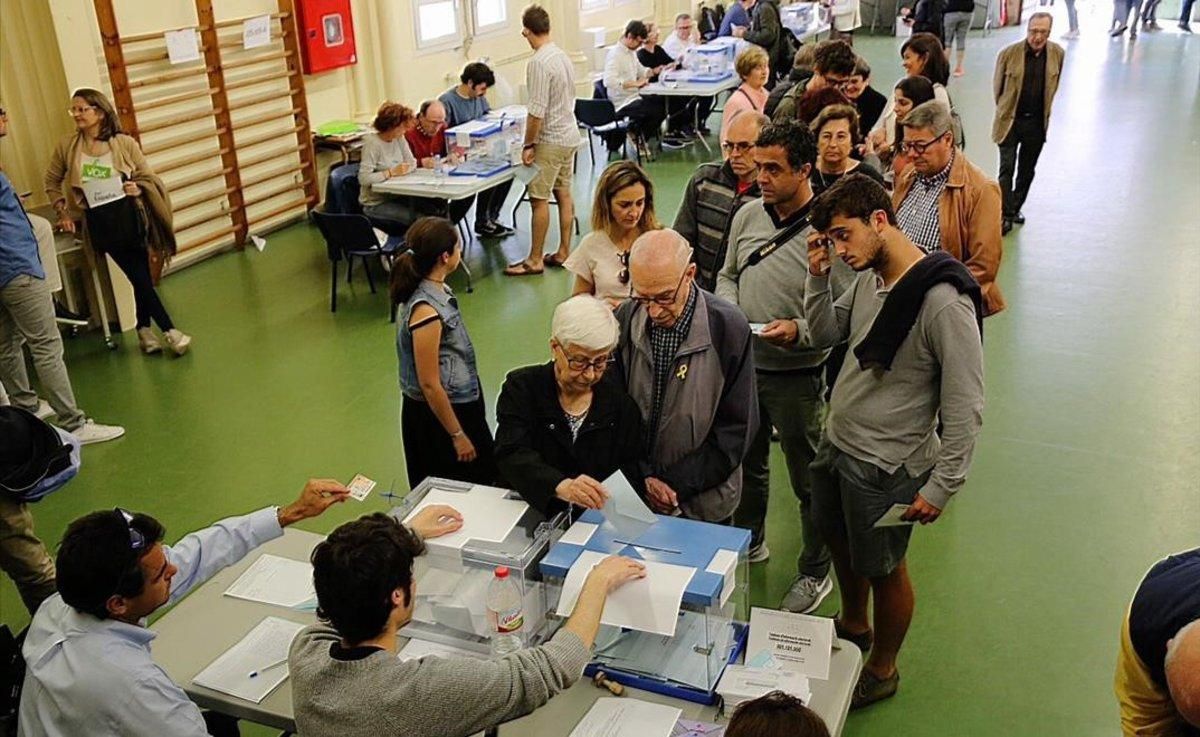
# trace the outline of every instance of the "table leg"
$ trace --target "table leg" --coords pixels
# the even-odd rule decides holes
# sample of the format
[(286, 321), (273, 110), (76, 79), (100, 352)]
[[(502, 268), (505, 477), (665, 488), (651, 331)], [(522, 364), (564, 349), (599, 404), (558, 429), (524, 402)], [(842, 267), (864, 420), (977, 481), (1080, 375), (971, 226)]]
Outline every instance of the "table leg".
[[(466, 289), (467, 293), (473, 292), (473, 276), (467, 260), (468, 250), (470, 244), (469, 241), (465, 240), (462, 247), (462, 253), (461, 266), (466, 276), (467, 281), (467, 285)], [(444, 200), (445, 206), (445, 216), (447, 220), (453, 223), (451, 212), (451, 199)], [(458, 225), (455, 225), (456, 230)]]

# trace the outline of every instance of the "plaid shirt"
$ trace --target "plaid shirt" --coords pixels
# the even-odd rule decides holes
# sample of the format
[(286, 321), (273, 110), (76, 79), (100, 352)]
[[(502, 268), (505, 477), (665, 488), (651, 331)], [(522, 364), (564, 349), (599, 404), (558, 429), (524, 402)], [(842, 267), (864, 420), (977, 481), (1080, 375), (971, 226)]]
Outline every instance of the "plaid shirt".
[(681, 315), (671, 327), (660, 327), (650, 321), (648, 327), (648, 335), (651, 343), (654, 375), (653, 390), (653, 404), (650, 423), (646, 426), (647, 436), (647, 445), (651, 445), (656, 434), (664, 401), (666, 387), (673, 367), (676, 355), (690, 329), (696, 306), (696, 287), (689, 285), (689, 297)]
[(910, 190), (896, 212), (899, 227), (914, 243), (928, 254), (941, 249), (941, 239), (939, 209), (939, 200), (948, 180), (955, 154), (953, 153), (944, 170), (930, 177), (918, 175)]

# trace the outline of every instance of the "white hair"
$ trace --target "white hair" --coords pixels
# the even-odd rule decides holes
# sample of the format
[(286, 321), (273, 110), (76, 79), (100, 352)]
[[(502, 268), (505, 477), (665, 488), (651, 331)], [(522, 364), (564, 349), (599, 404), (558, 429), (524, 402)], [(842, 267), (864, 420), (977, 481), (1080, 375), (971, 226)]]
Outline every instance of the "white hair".
[(607, 303), (591, 295), (581, 294), (570, 298), (557, 306), (553, 314), (551, 328), (552, 337), (561, 347), (574, 346), (590, 351), (601, 351), (610, 350), (616, 346), (619, 336), (619, 327), (612, 310)]

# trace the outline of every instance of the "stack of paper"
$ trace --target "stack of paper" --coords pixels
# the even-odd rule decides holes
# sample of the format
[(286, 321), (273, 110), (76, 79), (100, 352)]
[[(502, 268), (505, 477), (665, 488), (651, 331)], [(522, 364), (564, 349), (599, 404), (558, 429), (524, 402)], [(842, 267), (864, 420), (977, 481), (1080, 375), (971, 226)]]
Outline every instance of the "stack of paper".
[(459, 512), (463, 519), (463, 526), (456, 532), (426, 541), (426, 545), (460, 550), (470, 540), (500, 542), (506, 539), (521, 518), (529, 508), (525, 501), (503, 498), (504, 490), (492, 490), (487, 487), (474, 487), (467, 493), (435, 489), (431, 490), (414, 510), (403, 521), (408, 524), (415, 515), (430, 505), (449, 505)]
[(223, 593), (227, 596), (289, 608), (306, 608), (315, 607), (316, 598), (311, 564), (270, 554), (263, 554)]
[(717, 691), (722, 697), (727, 710), (742, 702), (760, 697), (777, 690), (793, 695), (808, 704), (811, 698), (811, 693), (808, 677), (793, 671), (728, 665), (717, 686)]
[(231, 695), (258, 704), (288, 676), (287, 657), (291, 642), (304, 625), (274, 617), (266, 617), (241, 640), (194, 677), (193, 682), (197, 685)]
[(681, 709), (629, 698), (600, 698), (570, 733), (570, 737), (669, 737), (682, 713)]
[[(601, 621), (607, 625), (674, 636), (683, 592), (697, 570), (692, 567), (647, 561), (642, 561), (646, 568), (646, 576), (626, 583), (608, 595)], [(583, 550), (572, 566), (564, 582), (557, 613), (561, 616), (568, 616), (573, 612), (584, 583), (592, 568), (608, 556), (603, 553)]]

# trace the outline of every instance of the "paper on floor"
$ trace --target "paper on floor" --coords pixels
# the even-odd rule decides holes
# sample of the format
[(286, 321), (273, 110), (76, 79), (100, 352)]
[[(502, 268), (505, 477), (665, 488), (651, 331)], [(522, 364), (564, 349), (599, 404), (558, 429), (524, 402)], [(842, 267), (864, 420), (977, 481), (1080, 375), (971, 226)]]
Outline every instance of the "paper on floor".
[(657, 518), (637, 494), (622, 472), (617, 471), (602, 482), (604, 487), (610, 496), (601, 511), (610, 524), (616, 529), (622, 539), (630, 542), (634, 541), (657, 522)]
[[(674, 636), (683, 593), (695, 572), (696, 568), (642, 560), (646, 568), (646, 576), (624, 584), (608, 596), (601, 620), (602, 624)], [(587, 575), (593, 567), (605, 558), (608, 554), (584, 550), (571, 567), (564, 582), (557, 615), (568, 616), (573, 612)]]
[(284, 607), (297, 608), (314, 601), (316, 596), (312, 578), (313, 574), (311, 564), (270, 554), (263, 554), (241, 574), (225, 592), (226, 596)]
[(669, 737), (682, 713), (681, 709), (629, 698), (607, 698), (599, 698), (571, 732), (569, 737)]
[(289, 676), (286, 660), (291, 642), (304, 625), (275, 617), (266, 617), (237, 643), (195, 676), (192, 683), (258, 704)]
[(523, 500), (502, 498), (490, 492), (477, 493), (473, 491), (465, 493), (433, 489), (405, 519), (406, 523), (427, 506), (438, 504), (450, 505), (462, 515), (464, 525), (456, 532), (426, 541), (426, 546), (448, 548), (460, 550), (469, 540), (500, 542), (507, 537), (529, 507)]

